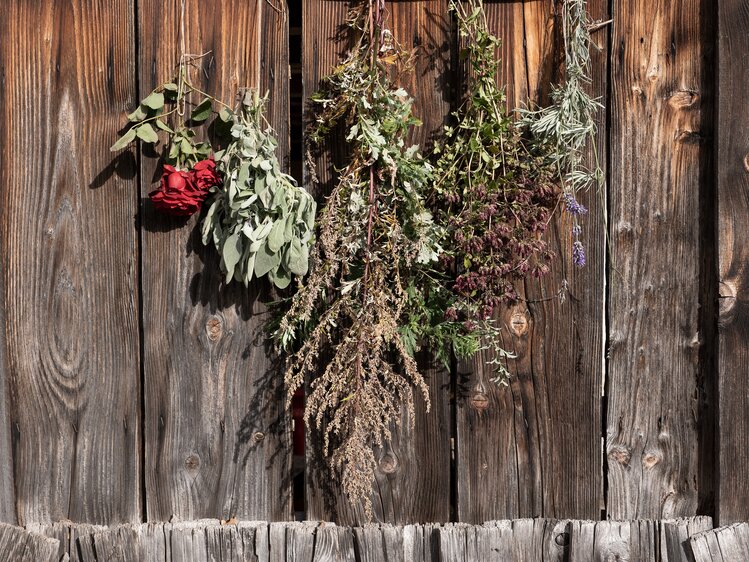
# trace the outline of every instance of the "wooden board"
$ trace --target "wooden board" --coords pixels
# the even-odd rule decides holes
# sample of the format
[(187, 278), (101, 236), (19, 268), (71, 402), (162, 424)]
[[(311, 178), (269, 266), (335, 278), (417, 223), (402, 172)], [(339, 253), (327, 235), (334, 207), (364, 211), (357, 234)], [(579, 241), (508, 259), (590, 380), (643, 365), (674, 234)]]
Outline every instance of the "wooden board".
[(609, 339), (607, 437), (608, 471), (607, 516), (616, 519), (676, 517), (695, 514), (698, 502), (698, 420), (700, 408), (698, 382), (701, 354), (700, 316), (702, 251), (709, 242), (702, 237), (700, 222), (701, 201), (708, 197), (709, 182), (702, 181), (710, 151), (706, 121), (711, 119), (703, 44), (700, 40), (710, 25), (709, 13), (702, 18), (703, 3), (698, 0), (670, 3), (614, 0), (613, 14), (628, 14), (614, 19), (612, 46), (610, 236), (612, 267), (608, 285)]
[[(422, 402), (417, 398), (415, 428), (412, 432), (405, 423), (394, 435), (391, 445), (378, 452), (378, 463), (373, 501), (376, 520), (396, 524), (423, 521), (444, 521), (450, 518), (450, 437), (449, 374), (424, 362), (421, 366), (430, 387), (432, 412), (426, 413)], [(407, 2), (387, 2), (385, 23), (404, 47), (418, 48), (420, 55), (414, 73), (406, 78), (402, 85), (415, 99), (414, 112), (425, 124), (414, 132), (412, 141), (423, 147), (435, 132), (439, 132), (450, 109), (450, 92), (448, 68), (451, 55), (452, 34), (446, 0), (419, 0)], [(311, 0), (303, 2), (303, 79), (305, 99), (316, 90), (320, 79), (332, 70), (346, 46), (346, 36), (338, 34), (347, 13), (347, 4), (338, 0)], [(345, 499), (330, 493), (317, 467), (320, 463), (312, 447), (308, 447), (307, 514), (309, 518), (335, 521), (342, 524), (355, 524), (367, 521), (359, 508), (352, 509)], [(331, 167), (333, 163), (340, 163), (344, 155), (337, 152), (325, 155), (318, 160), (319, 191), (327, 193), (334, 178)]]
[(719, 217), (718, 222), (720, 300), (718, 357), (719, 405), (719, 465), (726, 468), (720, 470), (717, 515), (721, 524), (749, 519), (749, 491), (745, 485), (749, 478), (749, 455), (747, 444), (749, 432), (749, 386), (747, 382), (747, 367), (749, 361), (749, 310), (747, 306), (749, 275), (745, 265), (749, 262), (749, 232), (746, 227), (749, 216), (749, 202), (746, 195), (749, 188), (749, 140), (746, 133), (749, 122), (749, 112), (743, 96), (749, 76), (749, 60), (746, 56), (749, 42), (746, 32), (749, 21), (749, 3), (745, 0), (724, 0), (719, 3), (718, 129), (716, 137), (717, 153), (716, 161)]
[(0, 523), (0, 560), (18, 562), (55, 562), (59, 560), (56, 555), (58, 550), (59, 542), (55, 539), (38, 534), (32, 533), (18, 527)]
[(605, 560), (632, 560), (658, 562), (691, 562), (690, 553), (687, 544), (687, 538), (713, 527), (710, 517), (698, 517), (686, 520), (668, 521), (641, 520), (637, 521), (575, 521), (570, 524), (570, 542), (569, 561), (582, 562)]
[[(187, 519), (209, 517), (228, 519), (233, 516), (282, 520), (290, 518), (290, 449), (279, 370), (265, 348), (263, 325), (268, 316), (264, 302), (270, 300), (266, 283), (255, 283), (248, 289), (235, 283), (224, 287), (216, 253), (201, 246), (195, 216), (186, 222), (156, 213), (146, 197), (158, 178), (158, 159), (144, 153), (141, 162), (143, 209), (143, 312), (145, 415), (145, 458), (147, 513), (149, 520), (169, 520), (173, 515)], [(269, 122), (281, 133), (281, 162), (286, 161), (288, 152), (288, 63), (286, 15), (285, 4), (253, 0), (187, 0), (185, 14), (186, 45), (189, 53), (212, 53), (202, 59), (203, 76), (193, 76), (203, 89), (232, 104), (239, 87), (259, 87), (270, 92)], [(147, 0), (139, 3), (140, 87), (142, 95), (170, 77), (178, 60), (180, 1)]]
[[(0, 527), (0, 546), (4, 532), (34, 537), (48, 536), (57, 560), (69, 555), (74, 562), (160, 560), (166, 562), (194, 561), (303, 562), (396, 562), (400, 560), (411, 562), (474, 562), (478, 560), (489, 562), (583, 562), (605, 560), (631, 560), (659, 562), (694, 562), (689, 545), (710, 540), (710, 548), (723, 548), (723, 552), (741, 552), (729, 548), (742, 548), (747, 539), (747, 525), (717, 531), (717, 539), (705, 532), (713, 527), (710, 517), (695, 517), (687, 519), (656, 521), (603, 522), (532, 519), (493, 521), (477, 526), (460, 523), (395, 526), (385, 524), (351, 528), (324, 522), (279, 522), (273, 523), (242, 521), (229, 525), (210, 519), (175, 523), (130, 524), (103, 528), (69, 523), (29, 527), (28, 532), (10, 526)], [(744, 558), (735, 557), (724, 560), (739, 560)]]
[[(571, 224), (564, 214), (552, 224), (546, 237), (557, 256), (550, 274), (540, 282), (528, 281), (519, 290), (525, 300), (502, 311), (498, 321), (504, 332), (503, 346), (518, 356), (507, 365), (514, 376), (509, 387), (500, 389), (490, 381), (492, 375), (485, 356), (470, 364), (459, 366), (458, 381), (460, 392), (457, 410), (457, 470), (458, 520), (473, 523), (495, 518), (536, 516), (557, 517), (599, 517), (603, 500), (601, 476), (601, 385), (604, 296), (602, 287), (605, 268), (605, 201), (593, 190), (580, 199), (591, 211), (584, 221), (583, 242), (588, 253), (588, 267), (576, 270), (571, 263)], [(552, 3), (542, 0), (519, 2), (487, 2), (485, 7), (491, 31), (501, 38), (502, 82), (506, 84), (508, 109), (527, 107), (529, 100), (536, 104), (545, 102), (559, 54), (555, 49), (557, 30), (554, 25)], [(593, 52), (593, 95), (605, 96), (607, 70), (606, 29), (594, 36), (604, 50)], [(605, 113), (599, 114), (599, 160), (605, 168), (606, 138)], [(607, 19), (608, 2), (591, 0), (588, 5), (594, 19)], [(564, 303), (557, 297), (565, 284), (568, 289)]]
[[(0, 319), (0, 385), (5, 386), (7, 411), (0, 405), (0, 516), (7, 521), (9, 508), (15, 509), (19, 524), (70, 518), (82, 522), (123, 522), (139, 520), (141, 499), (141, 432), (138, 331), (138, 271), (136, 172), (133, 154), (127, 153), (115, 158), (108, 150), (123, 122), (125, 109), (132, 106), (136, 97), (133, 1), (76, 0), (68, 3), (5, 1), (0, 33), (4, 39), (0, 48), (0, 156), (5, 164), (0, 175)], [(15, 498), (9, 496), (8, 461), (13, 458)], [(12, 434), (13, 457), (7, 453), (7, 438)]]
[(710, 530), (694, 535), (688, 540), (695, 562), (723, 562), (743, 560), (749, 560), (749, 525), (741, 523)]

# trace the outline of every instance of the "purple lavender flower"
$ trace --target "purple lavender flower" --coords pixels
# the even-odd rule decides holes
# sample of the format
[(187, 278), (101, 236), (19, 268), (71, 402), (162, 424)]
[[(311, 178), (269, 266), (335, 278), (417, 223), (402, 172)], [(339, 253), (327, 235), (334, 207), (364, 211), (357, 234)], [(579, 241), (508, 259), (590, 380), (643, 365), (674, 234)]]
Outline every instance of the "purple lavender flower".
[(582, 227), (578, 224), (574, 224), (571, 229), (573, 235), (577, 238), (582, 232)]
[(573, 261), (576, 266), (580, 267), (584, 267), (586, 264), (586, 257), (584, 248), (581, 242), (579, 240), (574, 242), (573, 247)]
[(576, 216), (587, 214), (588, 209), (578, 202), (573, 193), (565, 193), (563, 197), (565, 202), (566, 208), (569, 213)]

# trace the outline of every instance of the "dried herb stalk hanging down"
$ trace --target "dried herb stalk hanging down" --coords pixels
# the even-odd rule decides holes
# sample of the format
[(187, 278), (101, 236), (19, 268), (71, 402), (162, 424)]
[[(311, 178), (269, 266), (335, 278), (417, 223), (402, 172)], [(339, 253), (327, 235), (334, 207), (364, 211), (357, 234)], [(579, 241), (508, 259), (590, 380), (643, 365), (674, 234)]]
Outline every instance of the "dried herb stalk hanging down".
[(497, 346), (499, 329), (492, 318), (498, 306), (519, 299), (513, 283), (530, 275), (541, 276), (549, 270), (548, 264), (551, 254), (542, 238), (558, 199), (553, 167), (543, 153), (536, 152), (523, 136), (520, 128), (507, 113), (504, 91), (497, 85), (499, 64), (494, 55), (500, 41), (489, 32), (481, 0), (451, 3), (451, 9), (456, 15), (464, 48), (461, 54), (468, 69), (463, 105), (454, 113), (455, 123), (446, 127), (444, 141), (434, 149), (438, 157), (434, 177), (435, 200), (439, 222), (446, 225), (451, 244), (449, 251), (458, 274), (452, 286), (457, 300), (447, 312), (449, 318), (464, 320), (468, 329), (482, 334), (492, 344), (498, 383), (509, 376), (502, 360), (510, 355)]
[[(566, 78), (563, 85), (554, 87), (551, 95), (552, 105), (538, 110), (522, 112), (522, 124), (530, 133), (534, 144), (546, 154), (546, 161), (554, 167), (557, 179), (563, 184), (563, 196), (565, 209), (573, 216), (572, 234), (574, 238), (573, 249), (573, 260), (576, 265), (583, 267), (586, 263), (585, 251), (578, 237), (581, 233), (580, 216), (587, 213), (587, 209), (576, 199), (580, 191), (603, 183), (603, 173), (598, 162), (595, 141), (597, 129), (594, 115), (604, 107), (599, 101), (591, 97), (585, 88), (592, 82), (590, 53), (591, 39), (591, 29), (596, 26), (587, 13), (585, 0), (564, 0), (561, 9), (561, 22), (563, 31)], [(595, 161), (592, 166), (586, 165), (586, 149), (590, 144)]]
[(391, 428), (400, 423), (404, 407), (413, 422), (415, 387), (429, 404), (428, 388), (399, 332), (409, 306), (409, 289), (439, 256), (438, 233), (423, 200), (432, 170), (415, 146), (407, 146), (406, 139), (411, 128), (420, 124), (412, 113), (412, 98), (394, 82), (411, 61), (411, 54), (401, 50), (383, 24), (384, 1), (372, 0), (351, 10), (348, 25), (359, 41), (335, 71), (323, 80), (321, 91), (312, 98), (319, 111), (307, 135), (313, 144), (321, 144), (337, 125), (346, 129), (349, 157), (318, 218), (318, 239), (312, 252), (310, 273), (294, 297), (275, 335), (281, 347), (298, 349), (290, 357), (286, 374), (289, 396), (309, 378), (313, 378), (305, 412), (306, 421), (323, 433), (322, 451), (341, 482), (342, 489), (352, 503), (361, 502), (368, 516), (372, 515), (371, 494), (375, 463), (374, 449), (391, 438)]

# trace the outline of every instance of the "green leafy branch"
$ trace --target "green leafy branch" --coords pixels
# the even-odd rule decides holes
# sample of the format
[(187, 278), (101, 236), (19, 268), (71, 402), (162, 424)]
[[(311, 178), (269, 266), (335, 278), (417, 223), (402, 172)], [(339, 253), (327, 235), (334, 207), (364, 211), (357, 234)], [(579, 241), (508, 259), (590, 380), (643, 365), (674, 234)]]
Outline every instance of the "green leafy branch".
[[(214, 112), (214, 106), (219, 106), (218, 114), (221, 123), (230, 123), (232, 119), (231, 108), (223, 102), (208, 94), (192, 84), (189, 78), (189, 71), (196, 61), (206, 55), (195, 56), (184, 55), (174, 79), (158, 86), (145, 97), (134, 111), (127, 115), (130, 126), (125, 132), (111, 147), (110, 151), (118, 151), (126, 148), (137, 139), (147, 144), (156, 145), (159, 141), (159, 131), (167, 133), (169, 146), (166, 156), (166, 163), (179, 167), (191, 165), (198, 161), (209, 157), (212, 150), (209, 142), (195, 142), (196, 133), (193, 127), (204, 124)], [(178, 126), (174, 128), (170, 127), (168, 118), (175, 115), (181, 118)], [(189, 102), (195, 93), (202, 99), (196, 104)], [(193, 109), (187, 118), (186, 108), (189, 104)]]

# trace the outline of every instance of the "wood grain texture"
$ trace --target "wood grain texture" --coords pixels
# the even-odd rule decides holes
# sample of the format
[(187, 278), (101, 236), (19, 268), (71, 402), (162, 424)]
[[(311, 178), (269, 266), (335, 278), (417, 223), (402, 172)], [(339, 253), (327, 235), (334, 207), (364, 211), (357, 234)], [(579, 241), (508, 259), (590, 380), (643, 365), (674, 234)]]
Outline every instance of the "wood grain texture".
[(749, 260), (749, 231), (746, 226), (749, 215), (749, 140), (746, 133), (749, 122), (749, 109), (744, 101), (749, 73), (749, 60), (746, 55), (749, 45), (746, 29), (749, 24), (749, 3), (745, 0), (724, 0), (719, 3), (718, 80), (718, 133), (716, 137), (719, 225), (719, 290), (720, 294), (718, 376), (719, 384), (719, 463), (721, 467), (719, 482), (717, 516), (721, 524), (749, 519), (749, 491), (745, 485), (749, 478), (749, 387), (747, 383), (747, 367), (749, 359), (749, 272), (745, 267)]
[(58, 562), (57, 554), (59, 543), (56, 539), (33, 533), (11, 525), (0, 523), (0, 560), (16, 562)]
[[(67, 3), (6, 1), (0, 29), (0, 157), (7, 163), (0, 172), (0, 319), (0, 384), (8, 393), (0, 410), (0, 517), (8, 519), (8, 509), (15, 510), (19, 524), (68, 518), (84, 522), (138, 521), (140, 517), (140, 444), (137, 253), (135, 166), (131, 153), (114, 158), (108, 150), (122, 124), (123, 110), (135, 103), (135, 82), (133, 1), (75, 0)], [(13, 459), (15, 498), (8, 498), (9, 475), (7, 463)], [(12, 434), (12, 455), (6, 450), (9, 430)]]
[[(394, 432), (392, 442), (377, 453), (376, 480), (372, 497), (376, 521), (398, 524), (423, 521), (447, 521), (450, 516), (450, 430), (449, 374), (433, 366), (425, 356), (421, 362), (421, 370), (430, 386), (431, 412), (426, 412), (422, 401), (417, 399), (414, 431), (405, 423)], [(411, 141), (424, 147), (435, 133), (439, 132), (450, 109), (449, 63), (451, 55), (452, 33), (447, 0), (419, 0), (407, 2), (387, 2), (385, 24), (404, 47), (418, 49), (419, 56), (414, 72), (405, 76), (401, 84), (415, 99), (414, 112), (425, 124), (414, 131)], [(310, 0), (303, 3), (303, 79), (305, 99), (316, 90), (320, 79), (331, 71), (346, 48), (348, 37), (340, 32), (345, 20), (347, 5), (336, 0)], [(352, 508), (347, 501), (330, 490), (326, 477), (321, 475), (319, 458), (314, 447), (308, 445), (308, 494), (307, 513), (309, 518), (335, 521), (341, 524), (357, 524), (367, 521), (360, 507)], [(316, 189), (320, 193), (328, 193), (334, 179), (332, 167), (345, 156), (338, 146), (333, 153), (324, 154), (318, 159), (317, 168), (320, 184)]]
[[(592, 211), (585, 218), (583, 240), (588, 254), (588, 267), (579, 270), (571, 265), (571, 238), (569, 217), (562, 215), (553, 222), (546, 237), (556, 256), (551, 273), (541, 281), (528, 281), (518, 289), (524, 300), (501, 311), (498, 321), (503, 330), (503, 346), (518, 356), (507, 364), (513, 376), (509, 387), (499, 388), (490, 381), (492, 374), (485, 355), (470, 364), (458, 366), (459, 398), (457, 409), (457, 468), (458, 520), (474, 524), (491, 518), (532, 517), (599, 517), (603, 502), (600, 435), (601, 419), (601, 382), (604, 299), (602, 290), (605, 268), (605, 203), (593, 189), (582, 201)], [(558, 54), (553, 2), (543, 0), (485, 3), (490, 30), (501, 39), (502, 81), (506, 86), (508, 109), (546, 102)], [(605, 29), (594, 37), (604, 50), (593, 50), (593, 95), (605, 97), (607, 68)], [(605, 168), (606, 140), (605, 113), (599, 116), (598, 159)], [(595, 19), (607, 19), (607, 1), (591, 0), (588, 7)], [(560, 290), (567, 286), (565, 301), (559, 299)]]
[(694, 535), (688, 540), (693, 556), (694, 562), (715, 562), (749, 560), (749, 525), (741, 523), (710, 530)]
[[(143, 207), (143, 305), (144, 315), (145, 461), (148, 520), (168, 520), (174, 515), (186, 519), (205, 517), (285, 520), (290, 518), (290, 452), (287, 422), (277, 368), (266, 349), (262, 327), (267, 318), (265, 282), (253, 284), (248, 290), (239, 284), (223, 285), (216, 253), (201, 246), (196, 217), (183, 221), (157, 214), (146, 197), (158, 177), (158, 159), (144, 153), (141, 163)], [(288, 51), (285, 3), (276, 4), (258, 0), (186, 1), (186, 45), (189, 53), (211, 53), (202, 60), (201, 72), (192, 77), (205, 90), (231, 104), (239, 87), (257, 87), (270, 91), (269, 120), (281, 135), (281, 162), (288, 160)], [(139, 3), (140, 69), (141, 94), (171, 77), (179, 56), (180, 1), (147, 0)]]
[[(638, 521), (575, 521), (570, 523), (570, 545), (569, 560), (576, 562), (623, 560), (660, 562), (692, 562), (691, 554), (687, 545), (687, 539), (691, 536), (712, 528), (712, 520), (708, 517), (697, 517), (686, 520), (670, 521), (642, 520)], [(676, 541), (676, 537), (683, 538), (680, 542)]]
[[(749, 535), (745, 524), (719, 530), (715, 534), (705, 533), (713, 527), (710, 517), (696, 517), (687, 519), (656, 521), (603, 522), (536, 519), (492, 521), (477, 526), (459, 523), (396, 526), (385, 524), (346, 527), (324, 522), (275, 522), (240, 521), (231, 525), (208, 519), (175, 523), (126, 524), (107, 528), (63, 523), (30, 526), (27, 530), (7, 526), (13, 536), (48, 536), (56, 561), (69, 556), (76, 562), (132, 561), (195, 562), (453, 562), (578, 562), (620, 560), (660, 562), (694, 562), (689, 542), (694, 545), (695, 553), (704, 551), (743, 552), (735, 549), (749, 547)], [(744, 560), (739, 556), (724, 560)], [(65, 543), (57, 551), (57, 542)], [(5, 530), (0, 525), (0, 538)]]
[(440, 560), (447, 560), (459, 562), (471, 562), (477, 560), (492, 562), (519, 562), (530, 560), (541, 562), (561, 562), (567, 559), (567, 522), (543, 519), (526, 519), (511, 521), (507, 520), (487, 522), (483, 525), (447, 524), (437, 530), (440, 543)]
[(672, 3), (615, 0), (613, 6), (611, 137), (610, 238), (613, 260), (610, 278), (607, 445), (608, 463), (608, 518), (623, 519), (689, 516), (696, 512), (698, 500), (698, 428), (699, 394), (698, 383), (702, 337), (700, 333), (701, 263), (706, 241), (701, 237), (700, 214), (702, 179), (710, 153), (704, 121), (710, 118), (709, 83), (705, 83), (704, 45), (700, 38), (710, 19), (703, 14), (709, 3), (696, 0)]

